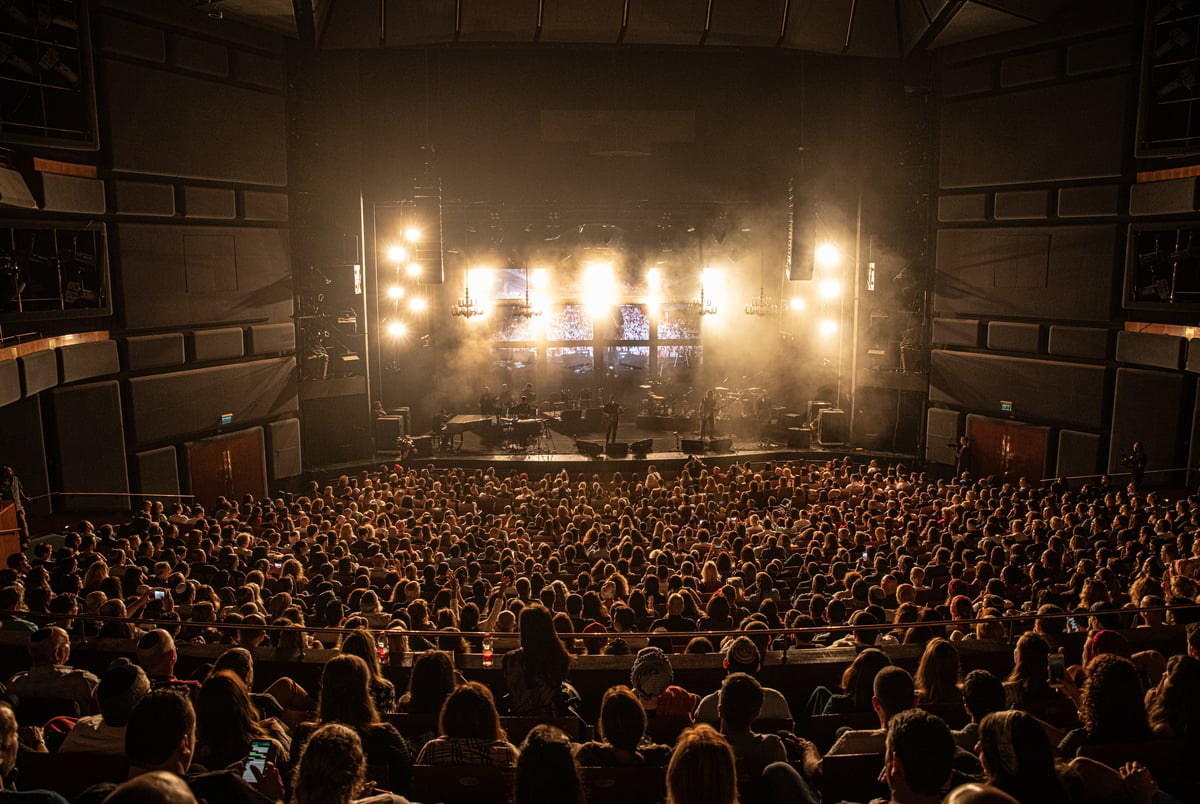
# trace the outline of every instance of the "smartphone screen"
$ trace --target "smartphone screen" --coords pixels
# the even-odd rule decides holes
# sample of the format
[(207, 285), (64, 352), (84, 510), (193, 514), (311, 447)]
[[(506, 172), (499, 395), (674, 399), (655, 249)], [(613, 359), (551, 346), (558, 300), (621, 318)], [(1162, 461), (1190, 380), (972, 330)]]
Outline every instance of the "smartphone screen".
[(272, 745), (269, 740), (253, 740), (246, 760), (242, 777), (247, 783), (255, 784), (258, 780), (251, 769), (256, 767), (260, 775), (265, 772), (265, 767)]
[(1063, 681), (1065, 674), (1065, 656), (1061, 653), (1053, 653), (1049, 655), (1049, 679), (1051, 684), (1057, 684)]
[(161, 600), (165, 599), (165, 590), (153, 590), (151, 596), (153, 600)]

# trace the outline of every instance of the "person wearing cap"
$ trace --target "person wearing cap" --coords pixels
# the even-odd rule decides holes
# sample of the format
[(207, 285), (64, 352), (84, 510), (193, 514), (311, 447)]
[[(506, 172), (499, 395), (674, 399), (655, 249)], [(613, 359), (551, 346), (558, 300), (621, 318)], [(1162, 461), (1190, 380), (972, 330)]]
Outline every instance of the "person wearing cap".
[(15, 674), (7, 683), (8, 693), (24, 699), (54, 699), (74, 701), (80, 714), (92, 714), (97, 713), (96, 690), (100, 680), (90, 672), (67, 665), (71, 650), (70, 640), (66, 631), (58, 627), (41, 628), (31, 635), (28, 645), (31, 662), (31, 669)]
[[(761, 667), (761, 653), (753, 641), (747, 636), (740, 636), (731, 641), (727, 649), (723, 665), (728, 673), (743, 672), (755, 676)], [(792, 720), (792, 713), (785, 697), (776, 689), (762, 686), (763, 704), (759, 717), (766, 719)], [(714, 692), (702, 698), (695, 711), (694, 719), (698, 722), (719, 724), (719, 692)]]
[(96, 692), (101, 714), (82, 717), (66, 735), (59, 749), (59, 753), (124, 754), (126, 724), (134, 707), (150, 689), (150, 682), (143, 670), (122, 656), (111, 663), (100, 682)]
[(691, 715), (699, 699), (697, 695), (671, 683), (673, 679), (673, 668), (666, 654), (658, 647), (645, 647), (638, 652), (631, 668), (630, 680), (631, 688), (648, 715), (674, 716)]
[(199, 692), (201, 686), (200, 682), (190, 679), (180, 679), (174, 676), (174, 669), (178, 658), (174, 640), (170, 633), (162, 629), (153, 629), (137, 642), (137, 657), (150, 681), (151, 690), (166, 687), (184, 690), (194, 699)]

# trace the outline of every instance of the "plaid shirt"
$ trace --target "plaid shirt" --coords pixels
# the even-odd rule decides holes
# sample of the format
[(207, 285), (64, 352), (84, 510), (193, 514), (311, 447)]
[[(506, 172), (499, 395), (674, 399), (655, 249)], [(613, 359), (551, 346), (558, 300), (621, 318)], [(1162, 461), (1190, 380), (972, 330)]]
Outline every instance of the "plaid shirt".
[(494, 767), (515, 767), (519, 752), (516, 746), (506, 741), (493, 741), (484, 739), (439, 737), (425, 744), (417, 758), (415, 765), (460, 765)]

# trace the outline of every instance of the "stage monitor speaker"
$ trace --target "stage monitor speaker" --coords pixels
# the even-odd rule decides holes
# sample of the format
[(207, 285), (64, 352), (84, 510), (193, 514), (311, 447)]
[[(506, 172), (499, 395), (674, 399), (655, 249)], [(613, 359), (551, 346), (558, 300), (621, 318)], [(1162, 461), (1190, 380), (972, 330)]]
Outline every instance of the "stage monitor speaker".
[(630, 446), (630, 450), (636, 458), (644, 459), (653, 448), (653, 439), (645, 439), (633, 442)]
[(605, 453), (607, 457), (622, 459), (627, 457), (629, 452), (629, 444), (626, 442), (611, 442), (605, 445)]
[(834, 408), (834, 403), (826, 401), (810, 400), (807, 406), (807, 417), (806, 422), (809, 423), (816, 421), (821, 410)]
[(787, 444), (789, 448), (796, 449), (809, 449), (811, 446), (811, 429), (807, 427), (789, 427), (787, 430)]
[(404, 418), (399, 416), (384, 416), (374, 419), (375, 447), (377, 451), (393, 451), (396, 447), (398, 438), (405, 435)]
[(434, 438), (431, 434), (430, 435), (417, 436), (412, 439), (414, 443), (416, 456), (422, 458), (428, 458), (433, 456), (434, 448)]
[(848, 436), (848, 418), (843, 410), (827, 408), (820, 410), (817, 420), (818, 440), (824, 445), (833, 445), (846, 443)]
[(724, 438), (714, 438), (709, 440), (708, 447), (709, 451), (714, 452), (729, 452), (733, 451), (733, 437), (726, 437)]
[(595, 442), (580, 440), (575, 440), (576, 447), (580, 453), (591, 458), (597, 458), (606, 451), (604, 446)]
[(687, 454), (697, 454), (704, 451), (705, 443), (702, 439), (686, 439), (681, 439), (681, 450)]

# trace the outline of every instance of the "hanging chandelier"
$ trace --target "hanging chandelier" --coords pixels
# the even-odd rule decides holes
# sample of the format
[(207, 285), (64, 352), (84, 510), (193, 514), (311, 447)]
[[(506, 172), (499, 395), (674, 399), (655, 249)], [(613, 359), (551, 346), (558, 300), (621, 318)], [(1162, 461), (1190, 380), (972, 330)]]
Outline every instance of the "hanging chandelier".
[(483, 309), (470, 297), (469, 286), (464, 281), (464, 295), (457, 300), (451, 307), (450, 312), (452, 316), (467, 318), (478, 316), (483, 314)]
[(689, 307), (692, 313), (702, 316), (707, 315), (715, 315), (717, 312), (717, 305), (713, 301), (706, 299), (705, 291), (702, 285), (699, 299), (690, 303)]
[(746, 315), (760, 317), (764, 317), (777, 314), (779, 308), (777, 303), (765, 296), (765, 289), (760, 285), (760, 292), (757, 297), (746, 304), (744, 310)]

